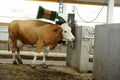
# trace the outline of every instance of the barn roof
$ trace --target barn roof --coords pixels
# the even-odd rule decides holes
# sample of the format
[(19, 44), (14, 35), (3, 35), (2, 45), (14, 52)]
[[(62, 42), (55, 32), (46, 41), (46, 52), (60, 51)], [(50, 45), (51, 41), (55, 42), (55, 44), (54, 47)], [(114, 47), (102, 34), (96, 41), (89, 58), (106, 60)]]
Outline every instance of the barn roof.
[[(97, 5), (101, 5), (106, 4), (108, 0), (61, 0), (65, 3), (72, 3), (85, 4)], [(45, 1), (56, 2), (60, 2), (60, 0), (32, 0), (35, 1)], [(120, 6), (120, 0), (114, 0), (115, 2), (115, 6)]]

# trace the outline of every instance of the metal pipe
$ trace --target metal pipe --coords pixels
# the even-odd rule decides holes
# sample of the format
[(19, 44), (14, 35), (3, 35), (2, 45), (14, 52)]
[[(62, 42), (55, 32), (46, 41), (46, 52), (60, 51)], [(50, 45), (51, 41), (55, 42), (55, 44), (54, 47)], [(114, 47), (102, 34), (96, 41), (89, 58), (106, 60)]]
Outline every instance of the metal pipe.
[(63, 13), (63, 0), (60, 0), (59, 5), (59, 13)]

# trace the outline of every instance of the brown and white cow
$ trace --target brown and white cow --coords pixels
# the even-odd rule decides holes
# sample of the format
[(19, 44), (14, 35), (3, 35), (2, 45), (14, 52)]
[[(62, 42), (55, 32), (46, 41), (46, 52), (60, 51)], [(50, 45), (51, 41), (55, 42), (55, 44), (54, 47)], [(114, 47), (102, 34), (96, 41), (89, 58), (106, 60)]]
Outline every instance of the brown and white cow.
[[(63, 23), (63, 24), (59, 26), (55, 24), (50, 23), (41, 21), (39, 20), (15, 20), (11, 22), (8, 28), (9, 36), (10, 41), (11, 39), (12, 45), (13, 61), (13, 63), (17, 63), (16, 62), (15, 52), (17, 51), (19, 57), (17, 59), (19, 63), (22, 63), (20, 56), (20, 48), (18, 42), (25, 44), (32, 45), (36, 44), (36, 50), (34, 56), (34, 58), (32, 62), (32, 66), (35, 66), (35, 62), (37, 58), (37, 55), (42, 51), (40, 50), (44, 47), (47, 47), (48, 50), (50, 50), (54, 49), (58, 41), (63, 40), (74, 41), (75, 39), (75, 38), (71, 32), (71, 28), (69, 27), (68, 23)], [(47, 54), (46, 52), (45, 55), (43, 57), (43, 64), (45, 61), (45, 57)]]

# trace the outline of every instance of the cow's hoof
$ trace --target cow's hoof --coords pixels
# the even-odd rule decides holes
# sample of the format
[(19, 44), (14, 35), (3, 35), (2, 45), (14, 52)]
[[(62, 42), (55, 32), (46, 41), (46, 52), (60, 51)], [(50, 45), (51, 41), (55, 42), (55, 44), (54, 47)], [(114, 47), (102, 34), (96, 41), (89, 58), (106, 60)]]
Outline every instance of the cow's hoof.
[(18, 60), (19, 65), (20, 64), (22, 64), (24, 63), (20, 60)]
[(13, 64), (17, 64), (17, 63), (16, 59), (14, 62), (13, 60)]
[(42, 64), (42, 68), (47, 68), (49, 67), (45, 64)]
[(32, 69), (35, 69), (36, 67), (36, 66), (32, 64)]

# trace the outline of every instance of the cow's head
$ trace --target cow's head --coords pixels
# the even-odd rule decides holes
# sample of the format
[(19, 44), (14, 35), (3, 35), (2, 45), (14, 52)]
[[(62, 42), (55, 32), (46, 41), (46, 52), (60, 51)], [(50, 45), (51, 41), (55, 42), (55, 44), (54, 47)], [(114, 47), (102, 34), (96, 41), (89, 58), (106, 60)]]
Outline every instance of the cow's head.
[(72, 33), (71, 30), (71, 26), (70, 28), (69, 23), (64, 23), (60, 26), (63, 30), (62, 34), (63, 36), (63, 40), (68, 40), (66, 41), (70, 40), (68, 41), (74, 41), (75, 39), (75, 38)]

